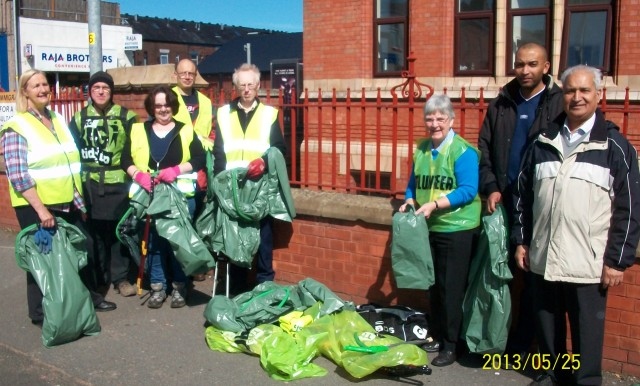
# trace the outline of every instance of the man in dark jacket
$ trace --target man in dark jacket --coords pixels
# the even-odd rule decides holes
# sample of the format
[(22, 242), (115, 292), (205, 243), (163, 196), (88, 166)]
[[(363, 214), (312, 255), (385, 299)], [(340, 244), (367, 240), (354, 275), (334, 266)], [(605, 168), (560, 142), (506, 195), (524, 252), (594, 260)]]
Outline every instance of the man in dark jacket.
[(131, 181), (120, 167), (121, 153), (132, 126), (139, 119), (135, 113), (113, 102), (114, 80), (107, 72), (99, 71), (91, 76), (88, 86), (91, 103), (75, 114), (69, 125), (80, 153), (83, 171), (84, 194), (87, 202), (90, 229), (97, 246), (96, 273), (98, 287), (105, 288), (112, 283), (116, 292), (123, 296), (134, 296), (137, 290), (129, 281), (130, 270), (135, 267), (135, 263), (116, 237), (116, 228), (118, 222), (128, 207), (128, 192)]
[[(541, 45), (534, 43), (526, 43), (517, 50), (514, 65), (515, 79), (506, 84), (498, 96), (490, 104), (480, 132), (478, 147), (481, 152), (479, 192), (486, 197), (487, 212), (494, 213), (497, 203), (502, 203), (506, 209), (508, 220), (512, 219), (513, 206), (511, 198), (512, 186), (517, 177), (521, 159), (526, 148), (548, 124), (562, 112), (562, 92), (548, 73), (550, 66), (546, 49)], [(523, 290), (520, 297), (520, 310), (516, 325), (507, 345), (507, 353), (520, 354), (529, 350), (534, 334), (531, 299), (529, 284), (530, 275), (525, 273)], [(510, 257), (516, 248), (512, 245), (510, 249)]]

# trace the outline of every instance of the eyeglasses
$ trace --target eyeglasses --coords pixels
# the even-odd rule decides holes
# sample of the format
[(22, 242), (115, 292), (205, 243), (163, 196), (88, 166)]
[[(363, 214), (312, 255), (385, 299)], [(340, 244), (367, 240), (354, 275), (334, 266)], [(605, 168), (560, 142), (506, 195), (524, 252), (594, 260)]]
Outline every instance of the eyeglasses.
[(102, 92), (106, 94), (110, 94), (111, 93), (111, 89), (109, 87), (101, 86), (95, 86), (91, 88), (91, 92)]
[(172, 107), (168, 104), (155, 104), (154, 107), (157, 111), (158, 110), (165, 108), (170, 108)]
[(442, 125), (446, 123), (449, 119), (449, 117), (439, 117), (437, 118), (425, 118), (425, 123), (433, 125), (433, 124)]
[(254, 89), (256, 86), (256, 84), (252, 83), (248, 83), (244, 84), (238, 84), (237, 87), (242, 90), (247, 88), (250, 89)]
[(177, 73), (178, 77), (183, 78), (181, 79), (188, 78), (195, 78), (197, 73), (191, 72), (186, 71), (184, 72)]

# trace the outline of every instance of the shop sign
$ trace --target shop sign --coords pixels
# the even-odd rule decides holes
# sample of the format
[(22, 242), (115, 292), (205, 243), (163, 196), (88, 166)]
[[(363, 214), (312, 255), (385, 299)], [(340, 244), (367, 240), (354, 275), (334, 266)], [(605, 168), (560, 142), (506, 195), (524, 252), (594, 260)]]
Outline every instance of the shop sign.
[(125, 36), (125, 39), (124, 50), (129, 51), (141, 50), (142, 48), (142, 34), (130, 34)]
[[(89, 59), (89, 50), (85, 49), (64, 47), (51, 47), (41, 46), (39, 47), (34, 47), (33, 53), (34, 59), (34, 67), (40, 70), (55, 72), (90, 72)], [(102, 65), (103, 69), (117, 68), (117, 54), (116, 50), (103, 50), (103, 64)]]

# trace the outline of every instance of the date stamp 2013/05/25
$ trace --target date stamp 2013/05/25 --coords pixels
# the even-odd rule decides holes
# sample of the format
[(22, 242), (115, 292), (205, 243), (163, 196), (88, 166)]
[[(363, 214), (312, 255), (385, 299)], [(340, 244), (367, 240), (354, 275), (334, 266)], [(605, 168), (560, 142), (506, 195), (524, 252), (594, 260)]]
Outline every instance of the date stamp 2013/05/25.
[(550, 354), (528, 353), (526, 355), (514, 354), (483, 354), (484, 363), (482, 369), (485, 370), (499, 370), (505, 368), (510, 368), (514, 370), (525, 370), (529, 369), (546, 371), (559, 369), (568, 370), (578, 370), (580, 367), (580, 354), (575, 354), (565, 353), (554, 357)]

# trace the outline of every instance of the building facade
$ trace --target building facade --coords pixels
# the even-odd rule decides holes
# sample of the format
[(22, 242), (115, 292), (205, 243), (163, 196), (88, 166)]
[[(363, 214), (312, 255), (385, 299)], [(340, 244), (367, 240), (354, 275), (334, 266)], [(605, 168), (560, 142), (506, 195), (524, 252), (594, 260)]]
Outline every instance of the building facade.
[(636, 91), (640, 91), (640, 69), (636, 57), (640, 49), (637, 20), (640, 5), (634, 0), (462, 0), (440, 3), (412, 0), (356, 0), (334, 1), (304, 0), (304, 43), (305, 87), (312, 89), (350, 88), (385, 89), (399, 83), (398, 79), (407, 66), (406, 58), (412, 51), (417, 59), (415, 72), (419, 80), (440, 90), (446, 87), (450, 96), (455, 97), (463, 87), (472, 94), (482, 86), (491, 97), (512, 77), (515, 53), (519, 45), (532, 41), (543, 44), (549, 50), (552, 74), (559, 75), (565, 67), (580, 63), (598, 66), (606, 75), (604, 85), (610, 90), (608, 97), (613, 98), (612, 92), (622, 92), (627, 86)]

